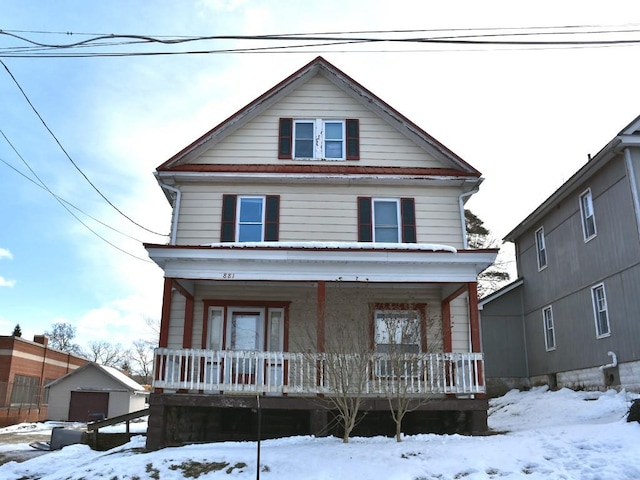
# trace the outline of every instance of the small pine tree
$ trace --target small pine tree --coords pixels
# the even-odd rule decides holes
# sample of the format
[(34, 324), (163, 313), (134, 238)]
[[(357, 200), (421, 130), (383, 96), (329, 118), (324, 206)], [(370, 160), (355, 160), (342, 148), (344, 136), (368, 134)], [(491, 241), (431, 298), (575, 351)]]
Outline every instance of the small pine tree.
[(22, 333), (21, 328), (19, 324), (16, 324), (13, 331), (12, 336), (17, 337), (22, 337)]

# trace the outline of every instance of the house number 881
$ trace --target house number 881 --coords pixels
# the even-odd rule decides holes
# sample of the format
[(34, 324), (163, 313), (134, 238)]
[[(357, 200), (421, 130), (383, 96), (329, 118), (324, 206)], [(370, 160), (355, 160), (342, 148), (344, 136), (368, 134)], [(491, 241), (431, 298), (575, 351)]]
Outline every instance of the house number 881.
[(235, 274), (233, 273), (223, 273), (222, 278), (225, 279), (233, 279), (235, 276)]

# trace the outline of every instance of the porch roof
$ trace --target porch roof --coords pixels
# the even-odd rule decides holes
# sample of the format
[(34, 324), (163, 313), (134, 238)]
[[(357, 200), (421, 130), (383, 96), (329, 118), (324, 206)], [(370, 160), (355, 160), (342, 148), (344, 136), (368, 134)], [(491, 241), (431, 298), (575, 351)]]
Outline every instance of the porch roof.
[(470, 250), (460, 250), (444, 245), (420, 244), (399, 244), (320, 242), (263, 242), (259, 243), (219, 243), (197, 246), (187, 246), (144, 244), (150, 258), (164, 270), (166, 277), (175, 278), (212, 280), (250, 280), (384, 282), (473, 282), (477, 280), (477, 275), (495, 261), (498, 249)]

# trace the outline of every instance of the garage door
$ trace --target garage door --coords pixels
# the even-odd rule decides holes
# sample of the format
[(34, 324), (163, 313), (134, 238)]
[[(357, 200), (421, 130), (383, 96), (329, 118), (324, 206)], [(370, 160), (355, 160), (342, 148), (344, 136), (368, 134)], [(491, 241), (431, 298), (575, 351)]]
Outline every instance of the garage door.
[(71, 392), (71, 398), (69, 412), (69, 421), (86, 422), (92, 420), (97, 420), (101, 413), (104, 419), (108, 417), (109, 392)]

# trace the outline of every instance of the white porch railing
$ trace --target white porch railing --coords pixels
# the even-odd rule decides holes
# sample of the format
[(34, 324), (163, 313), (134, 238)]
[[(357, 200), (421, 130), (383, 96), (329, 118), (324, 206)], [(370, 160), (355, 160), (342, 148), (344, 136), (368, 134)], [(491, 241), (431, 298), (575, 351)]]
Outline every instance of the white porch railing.
[(364, 396), (375, 397), (395, 396), (398, 392), (403, 395), (444, 394), (467, 395), (485, 393), (483, 366), (483, 355), (479, 353), (441, 353), (407, 354), (403, 356), (390, 356), (386, 354), (370, 354), (364, 357), (354, 354), (344, 355), (321, 353), (261, 352), (253, 351), (218, 351), (199, 349), (177, 349), (159, 348), (155, 350), (153, 387), (174, 390), (200, 391), (206, 393), (282, 394), (311, 395), (321, 394), (330, 396), (336, 392), (331, 383), (338, 383), (338, 369), (364, 369), (364, 375), (350, 374), (350, 391), (360, 391)]

